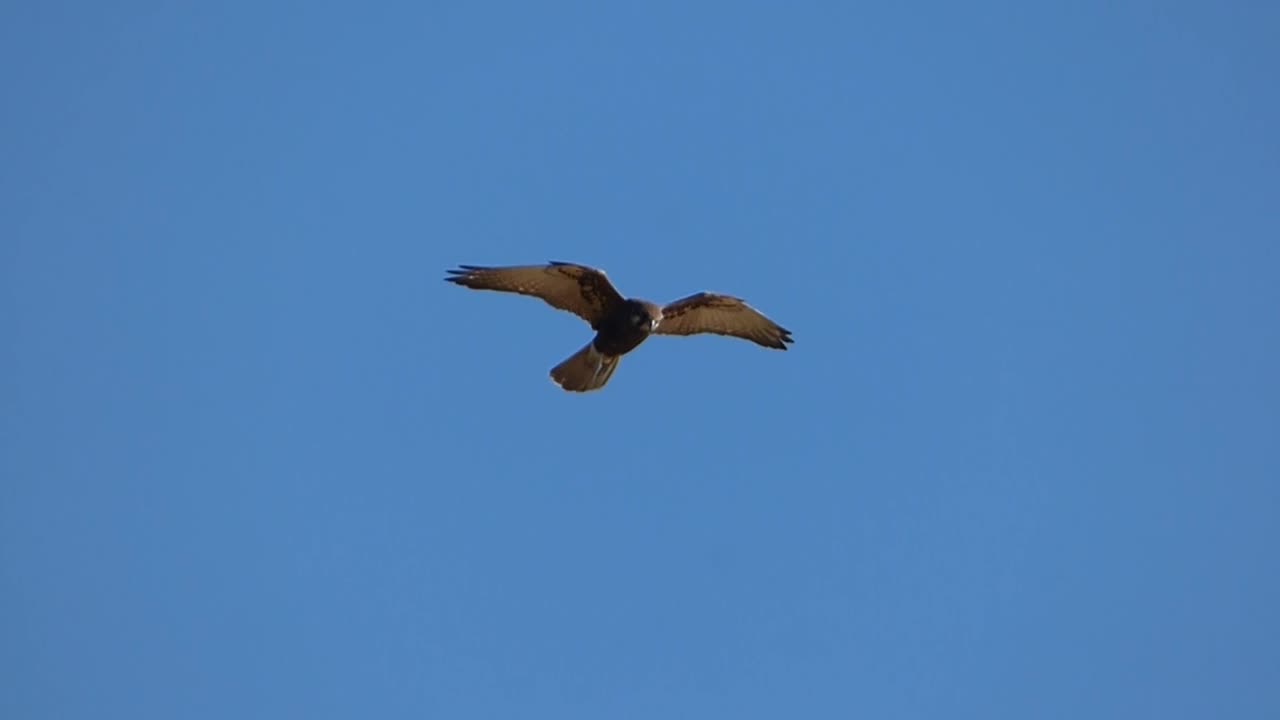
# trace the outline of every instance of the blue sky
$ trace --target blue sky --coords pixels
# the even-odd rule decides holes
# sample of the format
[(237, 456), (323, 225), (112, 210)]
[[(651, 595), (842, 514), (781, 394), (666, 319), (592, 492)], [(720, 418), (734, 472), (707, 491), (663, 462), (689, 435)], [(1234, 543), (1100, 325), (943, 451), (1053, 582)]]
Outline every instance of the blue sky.
[[(1280, 715), (1280, 290), (1279, 9), (1264, 3), (207, 3), (12, 3), (0, 11), (0, 334), (0, 715), (9, 718), (638, 718), (671, 717), (1273, 718)], [(546, 372), (590, 337), (586, 326), (531, 299), (466, 291), (439, 281), (453, 264), (531, 263), (554, 259), (602, 266), (624, 293), (663, 302), (706, 288), (743, 296), (796, 333), (786, 354), (723, 338), (654, 338), (625, 359), (605, 391), (581, 397), (555, 389)]]

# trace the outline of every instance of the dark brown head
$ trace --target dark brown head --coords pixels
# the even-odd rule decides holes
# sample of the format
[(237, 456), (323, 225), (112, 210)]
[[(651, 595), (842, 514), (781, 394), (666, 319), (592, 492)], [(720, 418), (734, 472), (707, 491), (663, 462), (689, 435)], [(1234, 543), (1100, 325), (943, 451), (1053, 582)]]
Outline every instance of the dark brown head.
[(633, 299), (628, 299), (627, 304), (627, 321), (632, 326), (644, 329), (646, 333), (651, 332), (655, 329), (662, 318), (662, 312), (661, 307), (651, 302)]

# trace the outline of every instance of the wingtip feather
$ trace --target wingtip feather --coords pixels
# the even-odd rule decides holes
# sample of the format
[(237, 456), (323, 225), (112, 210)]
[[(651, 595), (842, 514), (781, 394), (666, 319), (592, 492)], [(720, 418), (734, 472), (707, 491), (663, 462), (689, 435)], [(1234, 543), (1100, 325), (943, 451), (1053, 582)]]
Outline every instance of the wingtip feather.
[(492, 267), (464, 264), (460, 264), (455, 268), (446, 269), (448, 276), (444, 278), (445, 281), (464, 286), (466, 286), (467, 281), (473, 279), (477, 273), (488, 271), (493, 269)]

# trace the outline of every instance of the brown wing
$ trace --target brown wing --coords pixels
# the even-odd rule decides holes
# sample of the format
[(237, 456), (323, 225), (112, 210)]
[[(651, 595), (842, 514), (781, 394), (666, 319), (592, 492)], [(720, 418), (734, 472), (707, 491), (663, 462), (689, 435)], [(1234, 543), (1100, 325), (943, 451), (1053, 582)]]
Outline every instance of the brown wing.
[(703, 292), (675, 301), (662, 309), (663, 318), (654, 331), (658, 334), (683, 335), (710, 333), (739, 337), (770, 348), (786, 350), (786, 344), (793, 342), (790, 331), (778, 325), (738, 298)]
[(594, 326), (625, 301), (601, 270), (569, 263), (553, 262), (544, 266), (520, 266), (492, 267), (460, 265), (459, 269), (447, 271), (452, 275), (445, 280), (472, 289), (512, 292), (541, 298), (553, 307), (574, 313)]

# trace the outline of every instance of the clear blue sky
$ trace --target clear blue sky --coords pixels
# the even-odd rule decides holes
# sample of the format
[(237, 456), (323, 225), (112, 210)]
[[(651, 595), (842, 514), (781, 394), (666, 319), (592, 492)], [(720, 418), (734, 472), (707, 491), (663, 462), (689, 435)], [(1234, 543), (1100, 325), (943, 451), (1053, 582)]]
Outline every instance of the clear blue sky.
[[(1280, 179), (1280, 5), (1258, 2), (991, 3), (177, 3), (20, 2), (0, 12), (0, 716), (7, 718), (1280, 718)], [(664, 302), (704, 288), (743, 296), (796, 333), (786, 354), (719, 337), (653, 339), (626, 359), (603, 393), (570, 396), (551, 385), (546, 372), (590, 337), (586, 325), (528, 298), (471, 292), (440, 282), (449, 265), (541, 262), (553, 258), (604, 267), (624, 293)]]

